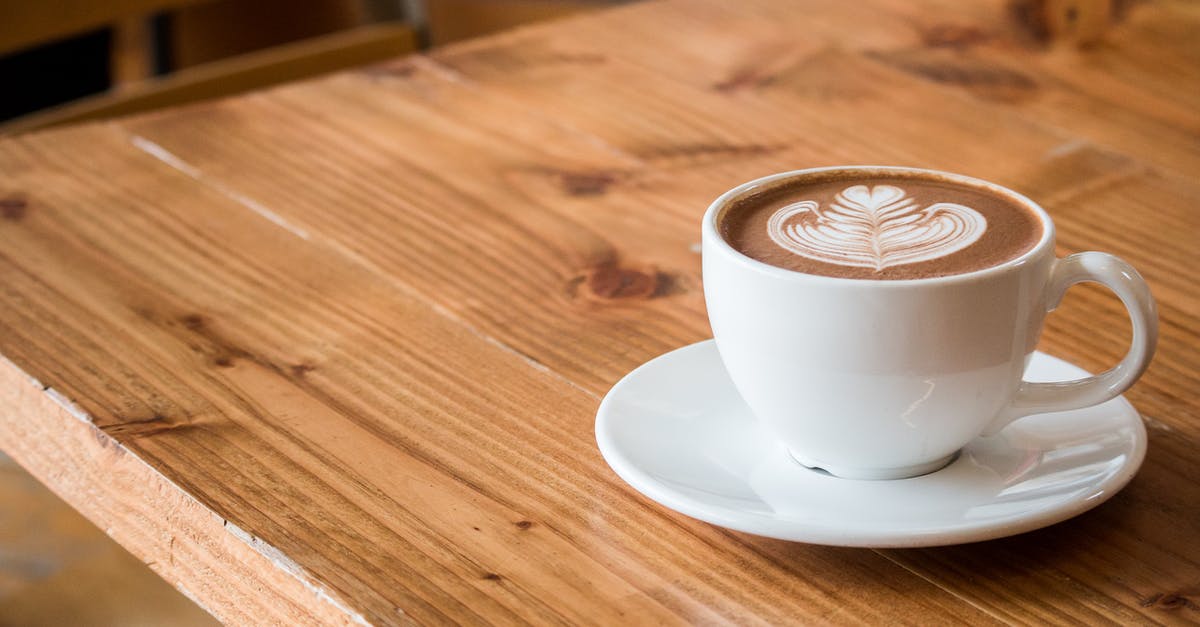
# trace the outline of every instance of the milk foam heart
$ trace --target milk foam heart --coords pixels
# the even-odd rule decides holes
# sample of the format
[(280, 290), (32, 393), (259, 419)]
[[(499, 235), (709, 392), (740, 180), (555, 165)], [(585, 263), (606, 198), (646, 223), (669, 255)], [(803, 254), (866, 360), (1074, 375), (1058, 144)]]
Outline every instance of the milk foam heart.
[(967, 273), (1002, 264), (1025, 253), (1043, 236), (1043, 223), (1017, 200), (1002, 192), (976, 185), (965, 185), (937, 176), (864, 172), (836, 172), (787, 182), (741, 197), (722, 212), (719, 227), (723, 236), (737, 251), (764, 263), (808, 274), (859, 279), (884, 280), (919, 279)]
[(872, 268), (878, 270), (891, 266), (927, 261), (952, 254), (975, 243), (987, 229), (987, 220), (977, 211), (961, 204), (942, 202), (922, 206), (899, 186), (881, 184), (876, 186), (854, 185), (841, 191), (832, 203), (824, 206), (813, 200), (804, 200), (786, 205), (772, 215), (767, 226), (770, 238), (782, 248), (811, 259), (835, 264)]

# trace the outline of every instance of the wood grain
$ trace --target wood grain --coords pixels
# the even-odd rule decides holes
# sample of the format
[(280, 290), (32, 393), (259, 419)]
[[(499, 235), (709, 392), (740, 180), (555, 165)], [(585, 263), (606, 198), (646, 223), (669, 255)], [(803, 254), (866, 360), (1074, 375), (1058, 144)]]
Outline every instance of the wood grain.
[[(116, 123), (16, 138), (0, 142), (0, 349), (23, 400), (0, 403), (0, 445), (144, 559), (161, 562), (170, 551), (142, 537), (173, 525), (88, 503), (102, 473), (63, 476), (62, 446), (89, 460), (113, 448), (235, 530), (234, 541), (267, 561), (249, 568), (286, 574), (257, 587), (220, 567), (234, 558), (191, 544), (212, 567), (175, 576), (220, 617), (240, 622), (242, 594), (296, 612), (344, 609), (341, 619), (374, 622), (884, 622), (1127, 623), (1200, 621), (1200, 415), (1192, 392), (1200, 385), (1200, 300), (1187, 269), (1198, 265), (1197, 71), (1185, 28), (1197, 14), (1181, 2), (1135, 5), (1099, 48), (1066, 50), (1035, 39), (998, 3), (831, 3), (803, 12), (790, 3), (757, 0), (738, 7), (709, 1), (645, 3), (522, 30), (307, 83)], [(728, 532), (667, 512), (628, 489), (606, 468), (591, 439), (595, 405), (613, 381), (656, 354), (708, 336), (696, 249), (699, 217), (712, 197), (742, 181), (778, 170), (861, 161), (943, 168), (996, 180), (1041, 200), (1056, 219), (1060, 253), (1097, 248), (1120, 254), (1142, 270), (1159, 300), (1163, 334), (1156, 362), (1128, 396), (1147, 419), (1152, 447), (1143, 469), (1126, 490), (1084, 517), (1016, 538), (943, 549), (869, 552), (790, 544)], [(1128, 321), (1115, 297), (1084, 285), (1049, 320), (1041, 348), (1094, 371), (1117, 361), (1128, 342)], [(37, 400), (46, 396), (21, 371), (77, 405), (83, 422)], [(154, 499), (115, 491), (109, 498), (124, 507), (154, 512)], [(90, 428), (94, 436), (62, 441), (65, 424)]]
[[(610, 623), (630, 615), (657, 622), (716, 621), (751, 615), (772, 623), (798, 616), (818, 620), (845, 612), (882, 619), (882, 607), (906, 607), (909, 615), (948, 619), (964, 612), (957, 599), (875, 554), (814, 547), (787, 560), (749, 550), (723, 532), (651, 506), (610, 474), (595, 449), (590, 432), (596, 397), (469, 330), (297, 229), (264, 219), (263, 209), (157, 159), (116, 126), (67, 132), (85, 143), (68, 152), (54, 150), (63, 134), (42, 135), (6, 143), (0, 162), (15, 189), (26, 190), (24, 211), (2, 231), (5, 354), (80, 408), (77, 413), (97, 428), (92, 448), (126, 450), (203, 503), (242, 541), (273, 561), (257, 567), (312, 574), (317, 591), (349, 606), (345, 620), (433, 622), (478, 620)], [(51, 456), (62, 444), (36, 436), (63, 427), (38, 423), (38, 435), (19, 431), (4, 439), (22, 443), (12, 455), (53, 486), (57, 468), (74, 466)], [(137, 554), (160, 562), (160, 547), (139, 542), (146, 521), (100, 512), (104, 525), (127, 525)], [(225, 576), (218, 564), (203, 583), (231, 586), (230, 593), (279, 596)], [(214, 595), (201, 598), (221, 619), (241, 620), (230, 599)], [(863, 590), (855, 608), (827, 593), (827, 585)], [(20, 429), (19, 415), (42, 415), (18, 405), (5, 412), (7, 431)], [(24, 395), (42, 396), (26, 378)], [(671, 543), (659, 542), (665, 532), (679, 537)]]
[(6, 360), (0, 362), (0, 402), (3, 408), (0, 423), (0, 442), (27, 467), (63, 497), (187, 596), (227, 623), (293, 623), (304, 620), (349, 624), (350, 615), (308, 575), (250, 541), (249, 535), (232, 533), (226, 521), (104, 433), (74, 405)]

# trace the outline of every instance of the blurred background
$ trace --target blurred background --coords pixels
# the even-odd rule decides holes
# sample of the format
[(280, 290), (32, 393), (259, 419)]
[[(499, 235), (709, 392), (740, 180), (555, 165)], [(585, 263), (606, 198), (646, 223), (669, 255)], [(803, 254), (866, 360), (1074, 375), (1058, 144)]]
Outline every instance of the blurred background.
[[(0, 136), (58, 125), (123, 115), (223, 96), (357, 66), (525, 24), (609, 6), (618, 0), (0, 0)], [(0, 625), (169, 625), (176, 627), (219, 624), (0, 452)]]
[(9, 134), (60, 124), (109, 117), (226, 95), (368, 63), (523, 24), (601, 8), (619, 0), (0, 0), (0, 133)]

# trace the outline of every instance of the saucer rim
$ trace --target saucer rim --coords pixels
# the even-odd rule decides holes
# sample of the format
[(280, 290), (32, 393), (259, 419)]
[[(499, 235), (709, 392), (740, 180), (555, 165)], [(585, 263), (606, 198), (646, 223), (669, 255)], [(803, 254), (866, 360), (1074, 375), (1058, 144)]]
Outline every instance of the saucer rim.
[[(647, 361), (625, 375), (606, 393), (597, 410), (595, 432), (598, 448), (609, 467), (625, 482), (642, 495), (671, 510), (705, 522), (736, 531), (783, 540), (833, 546), (872, 548), (913, 548), (961, 544), (1003, 538), (1044, 528), (1080, 515), (1102, 504), (1126, 487), (1141, 467), (1147, 450), (1148, 438), (1142, 416), (1122, 394), (1110, 400), (1133, 429), (1130, 439), (1131, 450), (1121, 467), (1087, 494), (1059, 507), (971, 523), (951, 529), (906, 530), (901, 532), (858, 528), (852, 530), (777, 518), (756, 512), (735, 512), (723, 507), (709, 507), (676, 493), (642, 470), (624, 454), (607, 425), (612, 421), (611, 403), (640, 372), (654, 363), (687, 352), (716, 351), (714, 340), (708, 339), (669, 351)], [(1078, 376), (1089, 376), (1087, 371), (1064, 359), (1035, 350), (1034, 355), (1075, 371)], [(838, 481), (857, 482), (861, 480), (831, 478)], [(1058, 413), (1070, 413), (1089, 410), (1093, 407)], [(895, 481), (914, 481), (923, 477), (915, 477)], [(759, 524), (747, 524), (748, 519)]]

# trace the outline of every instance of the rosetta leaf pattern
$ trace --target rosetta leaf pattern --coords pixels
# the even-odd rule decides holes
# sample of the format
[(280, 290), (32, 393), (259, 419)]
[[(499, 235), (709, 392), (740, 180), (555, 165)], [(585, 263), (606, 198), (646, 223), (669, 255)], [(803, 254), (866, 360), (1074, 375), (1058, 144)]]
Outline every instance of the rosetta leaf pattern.
[(987, 229), (986, 219), (977, 211), (961, 204), (941, 202), (923, 208), (901, 188), (893, 185), (855, 185), (842, 190), (826, 208), (811, 200), (804, 200), (786, 205), (773, 214), (768, 223), (768, 233), (776, 244), (795, 254), (826, 263), (871, 268), (879, 272), (888, 267), (937, 259), (957, 252), (975, 243)]

